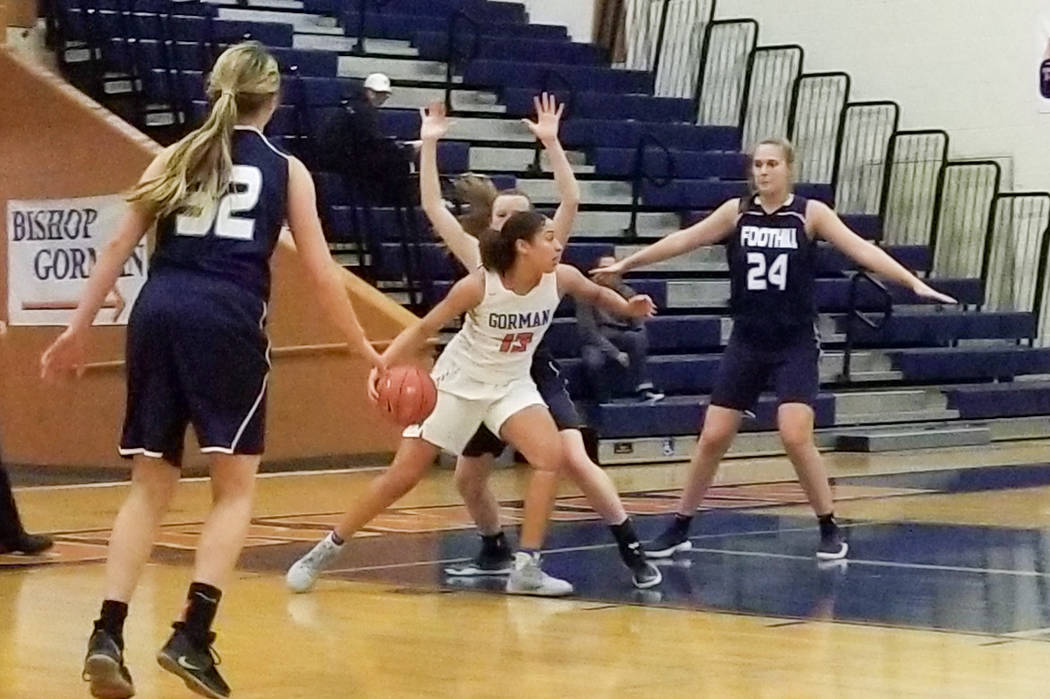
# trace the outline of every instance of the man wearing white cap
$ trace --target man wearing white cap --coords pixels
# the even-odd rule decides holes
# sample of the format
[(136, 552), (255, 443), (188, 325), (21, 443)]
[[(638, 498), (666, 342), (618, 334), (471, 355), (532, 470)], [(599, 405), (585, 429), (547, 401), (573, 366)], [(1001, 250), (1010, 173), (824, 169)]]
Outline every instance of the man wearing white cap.
[(408, 178), (414, 156), (412, 143), (402, 144), (384, 134), (380, 128), (379, 109), (389, 98), (392, 91), (390, 77), (381, 73), (372, 73), (366, 77), (360, 89), (347, 100), (346, 109), (337, 111), (325, 124), (319, 142), (322, 164), (326, 169), (345, 173), (352, 181), (352, 189), (373, 205), (411, 204), (417, 188)]
[(382, 107), (384, 103), (388, 100), (391, 94), (391, 83), (389, 77), (382, 73), (372, 73), (366, 77), (363, 85), (366, 96), (370, 103), (377, 108)]

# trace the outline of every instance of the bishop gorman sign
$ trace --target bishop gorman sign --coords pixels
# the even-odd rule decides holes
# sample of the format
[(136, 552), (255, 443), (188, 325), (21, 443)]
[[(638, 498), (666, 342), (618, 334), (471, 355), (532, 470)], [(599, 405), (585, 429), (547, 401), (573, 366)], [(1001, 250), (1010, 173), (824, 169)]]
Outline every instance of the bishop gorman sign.
[[(9, 200), (7, 204), (8, 316), (10, 325), (64, 325), (68, 322), (105, 243), (115, 231), (117, 223), (126, 206), (119, 195), (58, 200)], [(115, 288), (108, 295), (96, 323), (107, 324), (126, 324), (129, 312), (146, 278), (148, 258), (144, 238), (126, 264)]]

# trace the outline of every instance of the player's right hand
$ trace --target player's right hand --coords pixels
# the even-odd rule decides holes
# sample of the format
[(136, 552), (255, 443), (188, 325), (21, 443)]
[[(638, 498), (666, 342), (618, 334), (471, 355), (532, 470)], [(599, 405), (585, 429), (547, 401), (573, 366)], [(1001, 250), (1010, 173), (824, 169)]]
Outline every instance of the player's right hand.
[(623, 261), (618, 261), (612, 264), (602, 267), (598, 267), (590, 270), (589, 274), (598, 282), (604, 282), (612, 278), (620, 277), (627, 271), (624, 266)]
[(41, 378), (48, 381), (57, 379), (65, 372), (73, 371), (78, 378), (83, 375), (85, 366), (86, 346), (86, 333), (68, 326), (64, 332), (47, 348), (41, 357), (40, 364), (40, 372)]
[(421, 119), (420, 138), (422, 141), (433, 140), (438, 140), (444, 137), (447, 133), (452, 123), (447, 119), (444, 103), (436, 101), (431, 103), (426, 107), (419, 109)]

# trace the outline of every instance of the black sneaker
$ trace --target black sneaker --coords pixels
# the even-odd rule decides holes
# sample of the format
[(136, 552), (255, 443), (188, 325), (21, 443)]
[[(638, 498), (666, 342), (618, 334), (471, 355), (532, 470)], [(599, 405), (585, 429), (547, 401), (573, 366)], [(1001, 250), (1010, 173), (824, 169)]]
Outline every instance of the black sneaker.
[(163, 648), (158, 652), (157, 659), (161, 667), (181, 678), (189, 689), (203, 696), (221, 699), (230, 696), (230, 688), (215, 668), (222, 661), (211, 646), (215, 639), (215, 633), (209, 633), (206, 642), (202, 644), (194, 642), (185, 631), (183, 622), (175, 622), (172, 627), (176, 630)]
[(27, 555), (36, 555), (52, 547), (54, 542), (50, 537), (42, 535), (35, 535), (22, 532), (14, 539), (0, 543), (0, 554), (7, 553), (21, 553)]
[(658, 402), (665, 398), (665, 394), (655, 389), (652, 388), (648, 389), (644, 389), (637, 391), (636, 396), (638, 401), (650, 404)]
[(840, 529), (836, 528), (834, 531), (822, 537), (816, 553), (817, 558), (821, 560), (836, 560), (845, 558), (848, 552), (848, 544), (845, 540)]
[(513, 553), (508, 549), (501, 549), (494, 552), (487, 552), (483, 550), (472, 560), (463, 564), (449, 566), (444, 569), (448, 576), (458, 577), (495, 576), (509, 575), (513, 567)]
[(89, 682), (91, 695), (99, 699), (125, 699), (134, 696), (135, 692), (131, 676), (123, 661), (123, 653), (121, 645), (111, 634), (97, 627), (90, 637), (82, 675), (83, 680)]
[(687, 551), (692, 549), (692, 544), (688, 537), (687, 533), (679, 531), (676, 527), (671, 526), (655, 539), (646, 546), (645, 555), (649, 558), (654, 558), (659, 559), (671, 557), (676, 551)]
[(652, 564), (646, 560), (646, 553), (639, 542), (635, 542), (625, 547), (620, 547), (620, 554), (624, 564), (632, 571), (632, 584), (639, 589), (645, 589), (656, 586), (662, 582), (662, 573)]

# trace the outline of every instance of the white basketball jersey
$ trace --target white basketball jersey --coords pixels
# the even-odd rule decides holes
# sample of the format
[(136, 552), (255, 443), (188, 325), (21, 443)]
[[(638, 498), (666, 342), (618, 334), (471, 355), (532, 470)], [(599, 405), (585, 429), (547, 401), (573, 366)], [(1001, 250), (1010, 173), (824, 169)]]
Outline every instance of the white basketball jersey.
[(462, 328), (449, 343), (439, 360), (439, 364), (453, 363), (463, 374), (478, 382), (503, 385), (511, 381), (529, 376), (533, 355), (553, 319), (560, 300), (556, 272), (544, 274), (539, 283), (526, 294), (520, 295), (504, 287), (499, 274), (484, 269), (484, 295), (481, 303), (467, 314)]

